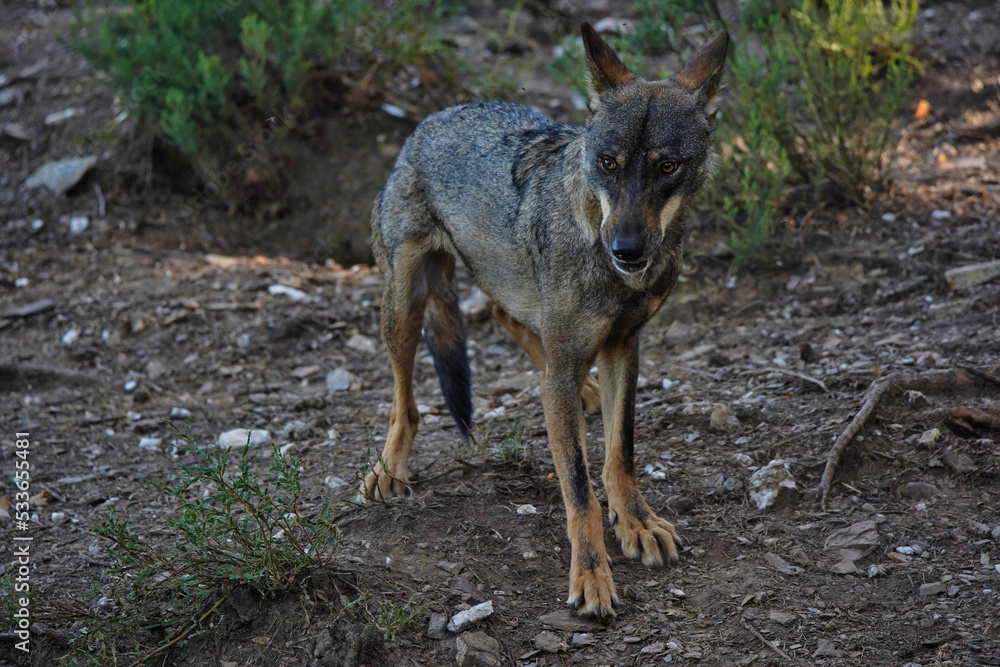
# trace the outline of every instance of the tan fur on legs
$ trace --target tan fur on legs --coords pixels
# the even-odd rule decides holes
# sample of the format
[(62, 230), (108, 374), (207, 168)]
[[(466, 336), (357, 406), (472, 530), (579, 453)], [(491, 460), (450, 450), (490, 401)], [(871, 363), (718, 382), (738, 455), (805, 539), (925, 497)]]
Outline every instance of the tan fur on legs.
[(603, 416), (606, 450), (602, 477), (608, 501), (610, 522), (614, 529), (626, 558), (641, 559), (645, 566), (662, 566), (665, 562), (676, 563), (678, 559), (678, 545), (682, 543), (673, 525), (657, 516), (650, 508), (638, 488), (633, 452), (635, 396), (638, 367), (638, 337), (633, 333), (624, 340), (611, 342), (598, 353), (598, 366), (604, 405)]
[(619, 602), (603, 538), (603, 525), (600, 506), (591, 486), (587, 465), (586, 427), (576, 382), (558, 375), (549, 374), (543, 381), (542, 395), (548, 435), (567, 513), (567, 530), (571, 545), (571, 559), (568, 603), (582, 615), (606, 619), (615, 616), (614, 608)]
[[(513, 319), (503, 310), (495, 305), (493, 309), (493, 315), (508, 331), (516, 341), (520, 344), (543, 373), (547, 373), (547, 361), (541, 338), (527, 327)], [(589, 414), (597, 414), (601, 408), (601, 401), (600, 388), (596, 379), (588, 374), (584, 381), (580, 394), (583, 402), (585, 411)]]
[(390, 274), (386, 278), (382, 311), (382, 335), (392, 364), (394, 380), (394, 396), (390, 414), (390, 423), (385, 445), (376, 463), (361, 484), (360, 495), (363, 500), (386, 500), (411, 493), (406, 465), (419, 423), (419, 415), (412, 391), (412, 380), (415, 352), (420, 339), (424, 309), (428, 295), (434, 286), (432, 281), (420, 286), (414, 285), (422, 271), (421, 279), (436, 278), (452, 259), (435, 259), (415, 244), (402, 246), (396, 254), (397, 259)]

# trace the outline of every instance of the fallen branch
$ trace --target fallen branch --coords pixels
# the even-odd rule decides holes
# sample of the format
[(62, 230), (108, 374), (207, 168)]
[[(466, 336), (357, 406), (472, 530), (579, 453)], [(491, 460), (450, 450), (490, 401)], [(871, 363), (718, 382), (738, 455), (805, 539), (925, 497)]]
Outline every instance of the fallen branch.
[(861, 408), (848, 426), (836, 440), (827, 457), (826, 466), (818, 486), (808, 491), (808, 495), (819, 496), (824, 507), (839, 462), (849, 443), (860, 431), (883, 397), (909, 391), (916, 391), (924, 393), (940, 393), (945, 390), (955, 390), (984, 385), (993, 382), (1000, 372), (999, 366), (929, 371), (917, 374), (894, 373), (874, 381), (865, 393)]
[(768, 367), (753, 369), (742, 372), (741, 375), (746, 374), (775, 373), (782, 374), (798, 378), (814, 384), (821, 388), (826, 393), (831, 393), (824, 382), (806, 374), (787, 369), (776, 367)]
[(782, 658), (786, 660), (791, 660), (790, 656), (785, 653), (774, 644), (766, 639), (752, 624), (747, 621), (744, 621), (745, 627), (751, 631), (764, 645), (774, 651)]

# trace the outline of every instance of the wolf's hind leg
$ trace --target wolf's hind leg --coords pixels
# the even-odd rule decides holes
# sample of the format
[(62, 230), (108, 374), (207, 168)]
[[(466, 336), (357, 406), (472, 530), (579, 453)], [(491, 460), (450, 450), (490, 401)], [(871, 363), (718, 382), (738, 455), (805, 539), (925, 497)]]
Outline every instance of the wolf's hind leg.
[(418, 427), (419, 415), (412, 390), (414, 359), (421, 332), (424, 311), (428, 296), (440, 274), (440, 254), (429, 252), (426, 244), (419, 241), (406, 241), (395, 248), (389, 266), (383, 266), (385, 283), (381, 316), (382, 336), (391, 362), (394, 379), (394, 391), (389, 428), (384, 447), (371, 471), (362, 482), (360, 492), (362, 499), (385, 500), (410, 493), (407, 464), (413, 440)]
[[(547, 364), (545, 352), (540, 336), (512, 318), (498, 306), (494, 306), (493, 315), (508, 331), (517, 342), (523, 347), (530, 357), (543, 372), (547, 372)], [(596, 414), (601, 410), (601, 401), (600, 388), (597, 381), (592, 375), (588, 375), (584, 381), (581, 391), (581, 398), (587, 413)]]

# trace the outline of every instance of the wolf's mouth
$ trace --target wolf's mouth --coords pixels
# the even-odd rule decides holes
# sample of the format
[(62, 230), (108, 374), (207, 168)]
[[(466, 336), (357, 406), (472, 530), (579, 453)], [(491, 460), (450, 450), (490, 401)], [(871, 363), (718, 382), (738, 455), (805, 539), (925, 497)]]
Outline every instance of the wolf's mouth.
[(616, 258), (611, 258), (616, 269), (625, 274), (633, 274), (643, 270), (647, 267), (649, 260), (643, 260), (632, 262), (623, 261)]

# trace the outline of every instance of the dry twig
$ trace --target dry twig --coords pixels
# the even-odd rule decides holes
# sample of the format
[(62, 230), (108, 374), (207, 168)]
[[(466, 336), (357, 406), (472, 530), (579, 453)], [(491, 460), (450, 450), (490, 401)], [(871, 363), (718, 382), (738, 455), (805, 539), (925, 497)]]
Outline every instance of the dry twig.
[(984, 380), (991, 383), (1000, 371), (1000, 365), (991, 367), (967, 368), (952, 370), (937, 370), (916, 374), (894, 373), (874, 381), (869, 387), (864, 397), (861, 408), (847, 427), (836, 440), (828, 455), (825, 469), (818, 486), (809, 491), (810, 495), (819, 496), (824, 507), (839, 462), (850, 441), (858, 434), (876, 408), (880, 400), (887, 395), (896, 395), (906, 391), (919, 391), (925, 393), (940, 393), (945, 390), (957, 390), (985, 384)]
[(782, 658), (786, 660), (791, 660), (790, 656), (785, 653), (779, 648), (764, 637), (753, 625), (746, 621), (744, 621), (745, 626), (766, 646), (774, 651)]

